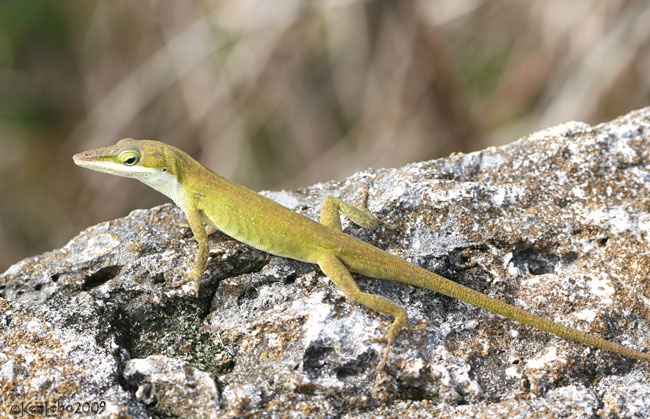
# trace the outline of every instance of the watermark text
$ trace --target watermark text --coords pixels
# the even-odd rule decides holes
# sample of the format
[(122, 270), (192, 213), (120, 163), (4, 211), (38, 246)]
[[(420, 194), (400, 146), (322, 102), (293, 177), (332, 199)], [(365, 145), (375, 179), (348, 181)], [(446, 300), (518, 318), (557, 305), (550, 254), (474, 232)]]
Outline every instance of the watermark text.
[(95, 402), (67, 402), (62, 399), (54, 401), (25, 401), (15, 402), (9, 405), (8, 409), (8, 413), (14, 416), (25, 417), (50, 416), (58, 416), (65, 413), (85, 415), (94, 414), (100, 414), (104, 412), (106, 408), (106, 403), (104, 400)]

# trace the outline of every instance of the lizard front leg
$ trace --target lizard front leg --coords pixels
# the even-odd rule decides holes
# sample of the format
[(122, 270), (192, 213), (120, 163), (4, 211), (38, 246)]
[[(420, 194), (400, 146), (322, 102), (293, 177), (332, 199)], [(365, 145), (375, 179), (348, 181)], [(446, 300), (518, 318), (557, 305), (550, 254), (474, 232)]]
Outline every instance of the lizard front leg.
[(198, 244), (198, 251), (192, 271), (187, 277), (169, 285), (169, 287), (178, 287), (194, 279), (195, 285), (195, 292), (197, 299), (199, 295), (200, 280), (206, 268), (209, 254), (208, 235), (208, 229), (212, 232), (216, 231), (213, 226), (208, 225), (207, 229), (203, 223), (203, 217), (200, 211), (196, 209), (184, 209), (189, 225)]

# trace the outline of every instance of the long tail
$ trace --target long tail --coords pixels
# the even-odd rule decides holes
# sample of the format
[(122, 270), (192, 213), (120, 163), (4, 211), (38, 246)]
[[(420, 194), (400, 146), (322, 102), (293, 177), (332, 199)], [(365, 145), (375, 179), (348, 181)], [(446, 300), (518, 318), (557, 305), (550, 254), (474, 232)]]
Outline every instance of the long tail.
[(398, 281), (425, 288), (468, 303), (516, 321), (556, 335), (612, 352), (643, 361), (650, 362), (650, 354), (638, 351), (586, 333), (560, 324), (518, 308), (493, 298), (447, 279), (430, 271), (412, 265), (409, 274), (402, 273)]

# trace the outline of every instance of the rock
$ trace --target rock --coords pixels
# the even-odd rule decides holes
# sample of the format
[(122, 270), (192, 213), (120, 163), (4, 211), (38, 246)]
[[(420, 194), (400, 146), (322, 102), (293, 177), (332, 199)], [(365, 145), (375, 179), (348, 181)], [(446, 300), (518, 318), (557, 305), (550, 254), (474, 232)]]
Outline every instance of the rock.
[[(390, 281), (358, 278), (361, 289), (383, 295), (407, 308), (412, 324), (428, 323), (424, 329), (402, 331), (395, 343), (385, 372), (374, 371), (385, 345), (375, 340), (384, 336), (392, 319), (349, 301), (315, 266), (267, 255), (218, 233), (211, 237), (211, 256), (199, 301), (194, 298), (193, 283), (174, 290), (165, 286), (188, 272), (197, 248), (178, 208), (168, 204), (88, 228), (60, 249), (16, 263), (0, 277), (0, 381), (3, 412), (37, 409), (60, 412), (77, 408), (104, 417), (221, 416), (256, 415), (399, 417), (405, 414), (439, 416), (650, 416), (649, 365), (541, 332), (430, 291)], [(343, 181), (322, 183), (300, 191), (265, 192), (268, 196), (315, 220), (323, 197), (331, 194), (353, 203), (361, 197), (361, 184), (369, 185), (369, 209), (397, 229), (366, 231), (344, 220), (345, 231), (407, 260), (494, 297), (562, 323), (643, 351), (650, 347), (650, 270), (648, 246), (650, 227), (650, 107), (594, 127), (573, 122), (536, 133), (507, 146), (390, 169), (366, 170)]]
[(167, 416), (194, 417), (218, 417), (220, 402), (220, 396), (213, 377), (211, 373), (201, 371), (194, 367), (186, 361), (159, 355), (153, 355), (146, 358), (127, 360), (122, 374), (129, 385), (137, 388), (135, 395), (145, 406), (152, 406), (159, 414)]

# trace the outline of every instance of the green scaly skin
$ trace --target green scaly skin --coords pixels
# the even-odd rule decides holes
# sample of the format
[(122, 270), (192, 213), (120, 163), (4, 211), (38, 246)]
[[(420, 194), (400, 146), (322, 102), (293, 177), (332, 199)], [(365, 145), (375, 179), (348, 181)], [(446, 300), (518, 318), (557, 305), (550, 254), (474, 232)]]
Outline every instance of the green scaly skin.
[(402, 307), (381, 296), (361, 292), (350, 273), (354, 272), (370, 277), (394, 280), (429, 289), (547, 332), (632, 358), (650, 362), (650, 354), (640, 352), (562, 325), (507, 304), (407, 262), (342, 232), (339, 211), (362, 227), (373, 228), (380, 224), (378, 220), (364, 208), (351, 205), (333, 197), (326, 197), (323, 203), (320, 223), (304, 217), (253, 191), (229, 181), (204, 167), (180, 149), (156, 141), (124, 139), (115, 145), (77, 154), (73, 158), (76, 165), (98, 171), (137, 179), (171, 198), (185, 213), (199, 248), (192, 272), (184, 279), (169, 285), (178, 286), (193, 280), (197, 297), (199, 292), (199, 281), (206, 268), (208, 257), (208, 235), (217, 229), (238, 240), (258, 249), (277, 255), (319, 265), (323, 272), (352, 300), (395, 318), (386, 338), (387, 344), (383, 357), (376, 369), (382, 369), (386, 364), (392, 343), (402, 328), (408, 327), (407, 313)]

